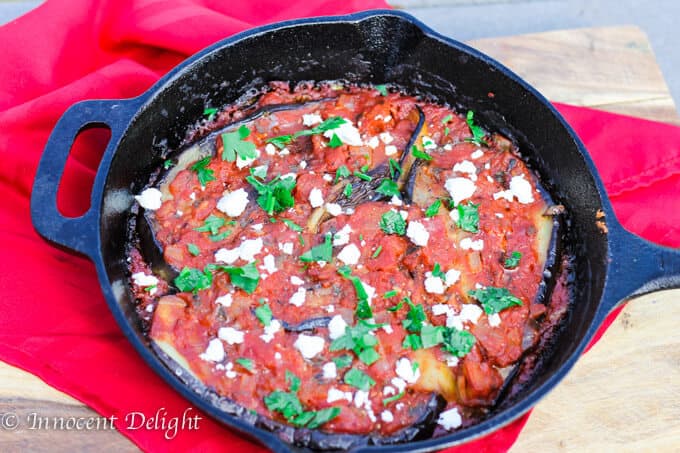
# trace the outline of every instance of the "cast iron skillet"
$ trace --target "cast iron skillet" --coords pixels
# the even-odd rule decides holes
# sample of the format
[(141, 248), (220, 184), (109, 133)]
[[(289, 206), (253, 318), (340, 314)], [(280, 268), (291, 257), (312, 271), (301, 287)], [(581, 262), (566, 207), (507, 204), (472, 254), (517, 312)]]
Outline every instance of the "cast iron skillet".
[[(532, 382), (483, 422), (443, 437), (387, 447), (364, 447), (368, 450), (402, 451), (439, 449), (476, 438), (505, 425), (530, 409), (568, 373), (608, 313), (625, 298), (656, 290), (680, 286), (680, 252), (652, 244), (625, 231), (617, 221), (591, 159), (572, 129), (539, 93), (501, 64), (465, 45), (438, 34), (407, 14), (393, 11), (374, 11), (345, 16), (291, 21), (251, 30), (220, 42), (195, 55), (170, 72), (145, 93), (134, 99), (86, 101), (70, 107), (58, 122), (48, 142), (38, 168), (31, 199), (32, 220), (37, 231), (47, 239), (88, 256), (96, 265), (101, 287), (111, 311), (131, 343), (152, 368), (190, 402), (227, 425), (279, 452), (292, 448), (274, 435), (225, 412), (218, 404), (191, 389), (159, 360), (141, 331), (127, 287), (126, 226), (134, 194), (139, 194), (170, 150), (179, 148), (188, 129), (201, 118), (204, 108), (231, 104), (243, 93), (270, 80), (346, 80), (359, 83), (396, 83), (413, 92), (427, 93), (462, 110), (472, 109), (484, 126), (515, 138), (529, 163), (557, 202), (566, 205), (571, 222), (567, 240), (574, 255), (574, 304), (563, 329)], [(112, 136), (102, 158), (91, 195), (91, 208), (81, 217), (65, 218), (56, 209), (56, 193), (70, 148), (78, 132), (92, 126), (110, 127)], [(595, 225), (598, 209), (606, 215), (607, 235)]]

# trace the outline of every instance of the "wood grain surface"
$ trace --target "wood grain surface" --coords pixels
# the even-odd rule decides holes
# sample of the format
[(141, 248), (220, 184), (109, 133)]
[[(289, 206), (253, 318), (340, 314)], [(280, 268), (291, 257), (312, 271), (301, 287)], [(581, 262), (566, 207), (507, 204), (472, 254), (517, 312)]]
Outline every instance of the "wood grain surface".
[[(680, 316), (680, 289), (657, 293), (630, 301), (621, 315), (594, 348), (580, 360), (564, 381), (536, 407), (512, 452), (563, 451), (676, 451), (680, 445)], [(473, 41), (472, 45), (494, 57), (518, 73), (551, 100), (587, 106), (677, 124), (680, 120), (644, 33), (636, 27), (619, 27), (573, 30)], [(35, 376), (0, 362), (0, 412), (13, 411), (24, 418), (35, 412), (43, 416), (97, 416), (89, 408), (46, 384)], [(104, 429), (96, 431), (30, 430), (21, 425), (16, 431), (0, 431), (0, 451), (137, 451), (136, 447), (118, 432)]]

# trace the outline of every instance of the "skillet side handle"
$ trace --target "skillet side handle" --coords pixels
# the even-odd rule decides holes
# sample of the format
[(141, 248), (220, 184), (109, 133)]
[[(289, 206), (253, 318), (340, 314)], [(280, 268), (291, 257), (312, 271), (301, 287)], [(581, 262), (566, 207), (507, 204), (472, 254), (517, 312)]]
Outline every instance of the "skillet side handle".
[[(114, 153), (125, 127), (128, 123), (134, 102), (128, 101), (93, 100), (80, 102), (72, 106), (64, 113), (55, 126), (47, 142), (39, 163), (33, 185), (31, 196), (31, 216), (33, 225), (39, 234), (48, 240), (91, 257), (97, 248), (98, 215), (99, 207), (96, 202), (101, 194), (96, 194), (97, 181), (107, 172)], [(57, 205), (57, 194), (66, 162), (75, 139), (80, 132), (88, 128), (105, 126), (111, 130), (111, 137), (101, 159), (93, 187), (90, 209), (80, 217), (65, 217), (60, 214)]]
[(617, 226), (610, 234), (611, 258), (611, 266), (600, 311), (605, 316), (621, 303), (631, 298), (657, 291), (669, 289), (680, 288), (680, 250), (655, 244), (625, 230), (621, 226)]

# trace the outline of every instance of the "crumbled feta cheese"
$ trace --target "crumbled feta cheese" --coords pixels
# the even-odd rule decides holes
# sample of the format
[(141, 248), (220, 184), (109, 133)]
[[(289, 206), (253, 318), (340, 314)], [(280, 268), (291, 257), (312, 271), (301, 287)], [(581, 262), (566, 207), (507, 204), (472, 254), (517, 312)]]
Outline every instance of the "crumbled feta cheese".
[(488, 182), (493, 183), (494, 181), (494, 180), (491, 176), (487, 175), (486, 174), (486, 178)]
[(303, 116), (302, 121), (304, 126), (313, 126), (322, 122), (323, 120), (321, 116), (317, 113), (313, 113), (309, 114), (303, 114)]
[(155, 304), (151, 303), (150, 304), (146, 306), (145, 311), (149, 313), (152, 313), (154, 308), (154, 305)]
[(328, 391), (327, 396), (327, 402), (332, 403), (338, 401), (345, 400), (352, 403), (353, 397), (352, 392), (344, 392), (335, 388), (331, 387)]
[(462, 418), (456, 407), (451, 409), (440, 413), (438, 418), (437, 423), (445, 429), (448, 430), (454, 429), (460, 427), (462, 424)]
[(452, 309), (447, 315), (446, 322), (446, 326), (450, 328), (454, 328), (458, 330), (462, 330), (464, 329), (464, 325), (462, 320), (460, 316), (456, 315), (454, 311)]
[(445, 290), (443, 282), (441, 278), (433, 276), (431, 272), (426, 272), (426, 278), (424, 282), (425, 289), (427, 293), (434, 294), (444, 294)]
[(397, 392), (395, 388), (389, 385), (386, 385), (383, 389), (383, 395), (387, 396), (391, 395), (395, 395)]
[(508, 190), (504, 190), (495, 193), (492, 195), (494, 200), (497, 200), (503, 198), (510, 202), (514, 201), (513, 200), (514, 195), (513, 195), (512, 191)]
[(147, 287), (157, 285), (159, 282), (158, 278), (152, 275), (148, 275), (143, 272), (139, 272), (132, 274), (133, 283), (138, 286), (143, 287)]
[(470, 157), (473, 159), (477, 159), (482, 157), (484, 154), (484, 152), (480, 149), (476, 149), (471, 155)]
[(344, 335), (347, 327), (347, 323), (344, 320), (340, 315), (334, 315), (331, 319), (328, 325), (329, 334), (329, 338), (333, 340), (337, 339)]
[(406, 385), (406, 381), (403, 379), (399, 377), (393, 377), (390, 382), (398, 391), (398, 393), (405, 391)]
[(222, 262), (227, 264), (231, 264), (235, 262), (239, 257), (239, 248), (231, 249), (222, 248), (218, 250), (214, 253), (214, 258), (216, 262)]
[(453, 178), (449, 178), (445, 183), (445, 188), (449, 193), (453, 201), (454, 205), (458, 205), (462, 201), (470, 197), (474, 194), (476, 187), (473, 181), (467, 178), (461, 177), (455, 177)]
[(462, 304), (461, 309), (459, 315), (462, 323), (468, 321), (474, 323), (472, 324), (477, 324), (479, 318), (483, 313), (482, 309), (478, 306), (474, 304)]
[(498, 218), (502, 218), (505, 216), (501, 213), (495, 213), (495, 216)]
[(476, 174), (477, 171), (475, 166), (471, 161), (465, 160), (464, 161), (454, 164), (453, 171), (461, 173), (464, 173), (469, 175), (470, 180), (474, 181), (478, 180)]
[(394, 417), (392, 413), (388, 410), (384, 410), (381, 414), (381, 420), (386, 423), (389, 423), (393, 421), (394, 419)]
[(252, 158), (243, 159), (240, 155), (237, 155), (236, 162), (236, 164), (237, 168), (242, 169), (251, 165), (260, 155), (260, 154), (259, 150), (255, 149), (256, 157)]
[(520, 203), (524, 204), (528, 204), (534, 202), (534, 196), (533, 198), (531, 183), (525, 179), (523, 174), (519, 176), (514, 176), (511, 180), (509, 186), (510, 190)]
[(309, 196), (309, 200), (312, 207), (315, 208), (322, 206), (324, 204), (323, 193), (319, 188), (313, 188), (310, 193)]
[(285, 254), (290, 255), (294, 254), (293, 253), (294, 244), (291, 242), (287, 242), (285, 243), (279, 243), (278, 246), (279, 250), (280, 250)]
[(349, 243), (350, 238), (350, 234), (352, 230), (349, 224), (346, 224), (343, 228), (336, 232), (333, 238), (333, 246), (339, 246), (344, 245)]
[(226, 342), (231, 345), (236, 344), (240, 344), (244, 342), (244, 332), (238, 330), (231, 327), (223, 327), (218, 330), (218, 337)]
[(225, 374), (226, 377), (232, 379), (236, 377), (237, 373), (234, 371), (233, 370), (233, 364), (234, 363), (230, 362), (226, 364), (225, 369), (226, 369)]
[(281, 156), (289, 155), (290, 154), (290, 150), (286, 147), (284, 147), (279, 153), (280, 157)]
[(483, 239), (473, 240), (469, 237), (465, 237), (460, 242), (460, 247), (464, 250), (472, 250), (479, 251), (483, 250), (484, 244)]
[(181, 217), (183, 215), (183, 211), (179, 210), (176, 211), (176, 216), (179, 217)]
[(453, 147), (451, 143), (448, 143), (443, 146), (444, 150), (449, 151), (450, 151), (454, 148)]
[(323, 378), (330, 379), (336, 378), (337, 376), (337, 368), (335, 363), (333, 362), (328, 362), (322, 366), (323, 374)]
[(274, 256), (270, 254), (267, 254), (263, 259), (263, 265), (264, 266), (260, 267), (268, 273), (271, 274), (275, 273), (278, 269), (277, 269)]
[(495, 314), (488, 315), (488, 319), (487, 319), (489, 326), (494, 327), (498, 327), (501, 323), (501, 319), (499, 314), (497, 313), (493, 313)]
[(276, 154), (276, 146), (271, 143), (267, 143), (265, 146), (265, 150), (266, 154), (272, 156)]
[(358, 247), (354, 244), (350, 243), (343, 248), (337, 256), (338, 259), (347, 265), (355, 265), (358, 263), (361, 253)]
[(300, 278), (294, 275), (290, 277), (290, 280), (291, 284), (298, 286), (303, 285), (304, 283), (304, 281)]
[(281, 330), (281, 324), (278, 320), (274, 319), (270, 321), (269, 325), (264, 327), (264, 333), (260, 337), (266, 344), (272, 341), (274, 337), (274, 334)]
[(225, 192), (218, 202), (216, 208), (231, 217), (239, 217), (244, 211), (248, 204), (248, 193), (242, 188), (239, 189), (231, 192)]
[(404, 210), (400, 210), (399, 213), (403, 220), (406, 220), (408, 217), (408, 211)]
[(218, 362), (223, 360), (225, 356), (224, 348), (222, 343), (219, 339), (215, 338), (209, 341), (209, 343), (205, 351), (198, 356), (203, 360), (214, 362)]
[(324, 174), (323, 176), (323, 180), (327, 182), (332, 182), (333, 180), (333, 176), (329, 174)]
[(282, 355), (278, 352), (275, 352), (274, 356), (276, 360), (280, 360), (282, 359)]
[(422, 139), (422, 143), (425, 150), (429, 150), (436, 149), (437, 145), (430, 136), (423, 136)]
[(398, 150), (396, 146), (394, 145), (386, 145), (384, 151), (386, 156), (391, 156), (397, 154)]
[(334, 304), (333, 306), (332, 304), (325, 307), (323, 308), (329, 313), (333, 313), (335, 310)]
[(305, 288), (299, 287), (295, 293), (290, 297), (289, 302), (291, 304), (297, 307), (299, 307), (303, 305), (305, 301), (306, 297), (306, 292)]
[(352, 125), (351, 121), (345, 119), (345, 122), (338, 127), (334, 129), (328, 130), (324, 132), (324, 136), (329, 139), (330, 139), (335, 135), (345, 144), (352, 146), (362, 146), (363, 142), (361, 138), (359, 130)]
[(448, 354), (446, 354), (445, 357), (446, 362), (448, 367), (454, 367), (458, 365), (459, 361), (458, 357)]
[(196, 200), (196, 195), (193, 191), (189, 196), (191, 200), (194, 201)]
[(396, 206), (401, 206), (403, 205), (403, 201), (396, 195), (393, 195), (389, 203), (390, 204)]
[(387, 132), (380, 133), (379, 136), (380, 140), (386, 145), (390, 145), (394, 140), (394, 138), (389, 131), (385, 131)]
[(453, 269), (451, 269), (446, 272), (445, 277), (445, 282), (446, 286), (450, 286), (456, 283), (459, 279), (461, 275), (460, 271)]
[(368, 146), (372, 148), (373, 149), (377, 148), (379, 145), (379, 138), (376, 136), (374, 136), (367, 142)]
[(395, 370), (396, 374), (402, 379), (407, 382), (413, 384), (419, 379), (420, 375), (420, 369), (413, 370), (412, 362), (407, 358), (400, 358), (397, 362)]
[(393, 329), (391, 325), (387, 324), (386, 324), (382, 326), (382, 328), (386, 333), (391, 334), (392, 334), (394, 330)]
[(384, 117), (383, 120), (386, 123), (391, 121), (392, 120), (392, 116), (390, 115), (388, 115)]
[(263, 247), (263, 243), (261, 238), (255, 238), (257, 239), (245, 240), (243, 241), (238, 248), (231, 249), (221, 248), (214, 255), (215, 261), (219, 262), (223, 262), (227, 264), (232, 264), (239, 258), (245, 261), (250, 262), (254, 260), (255, 256), (261, 252)]
[(360, 408), (370, 401), (369, 398), (369, 392), (360, 390), (359, 390), (355, 393), (354, 400), (354, 405), (358, 408)]
[(299, 165), (300, 168), (304, 170), (307, 166), (308, 165), (306, 161), (301, 161)]
[(156, 210), (160, 208), (162, 204), (162, 192), (155, 188), (147, 188), (139, 195), (135, 195), (134, 197), (141, 207), (147, 210)]
[(459, 209), (453, 209), (449, 212), (449, 216), (454, 223), (457, 224), (458, 224), (460, 218), (460, 214), (458, 210)]
[(367, 300), (370, 306), (372, 300), (375, 296), (376, 292), (375, 288), (365, 282), (362, 281), (361, 283), (367, 295)]
[(250, 226), (253, 230), (257, 231), (261, 231), (263, 228), (263, 224), (261, 223), (257, 223), (259, 224), (254, 224)]
[(429, 238), (429, 233), (426, 229), (423, 224), (417, 221), (409, 221), (407, 229), (406, 234), (409, 239), (416, 245), (421, 246), (426, 246), (428, 242)]
[(433, 315), (437, 316), (445, 314), (452, 313), (452, 309), (449, 305), (443, 304), (436, 304), (432, 306), (432, 311)]
[(333, 203), (326, 203), (325, 208), (327, 212), (333, 216), (338, 216), (342, 214), (342, 208), (339, 204)]
[(227, 293), (227, 294), (221, 296), (217, 298), (216, 297), (215, 303), (216, 303), (225, 307), (230, 307), (233, 302), (233, 299), (232, 294)]
[(303, 334), (300, 334), (294, 344), (294, 347), (300, 351), (301, 355), (305, 358), (310, 359), (314, 357), (320, 353), (324, 349), (325, 342), (323, 338), (318, 336), (311, 336)]

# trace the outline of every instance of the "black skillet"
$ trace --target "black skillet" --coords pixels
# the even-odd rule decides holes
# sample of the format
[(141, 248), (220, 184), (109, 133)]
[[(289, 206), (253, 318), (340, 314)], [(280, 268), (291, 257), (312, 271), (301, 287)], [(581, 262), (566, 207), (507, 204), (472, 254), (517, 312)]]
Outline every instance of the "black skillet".
[[(555, 200), (566, 206), (571, 222), (567, 239), (575, 257), (574, 303), (564, 327), (530, 383), (481, 423), (441, 437), (406, 444), (363, 448), (390, 451), (434, 450), (468, 441), (503, 427), (530, 409), (568, 373), (605, 318), (620, 302), (634, 295), (680, 286), (680, 252), (655, 245), (624, 230), (616, 219), (592, 161), (574, 132), (546, 99), (504, 66), (470, 47), (440, 35), (405, 13), (390, 11), (375, 11), (351, 15), (291, 21), (251, 30), (215, 44), (182, 63), (140, 96), (134, 99), (87, 101), (72, 106), (59, 120), (47, 144), (36, 175), (31, 202), (32, 223), (44, 238), (88, 256), (95, 263), (105, 299), (126, 336), (147, 363), (183, 396), (216, 419), (279, 452), (293, 448), (271, 433), (225, 411), (218, 401), (192, 389), (160, 361), (141, 330), (127, 287), (126, 228), (134, 194), (140, 193), (171, 150), (180, 148), (187, 131), (201, 119), (204, 109), (233, 103), (239, 96), (269, 80), (346, 80), (359, 83), (395, 83), (415, 93), (426, 93), (463, 111), (470, 108), (487, 128), (512, 136)], [(93, 187), (91, 209), (80, 218), (65, 218), (56, 209), (56, 193), (71, 145), (79, 132), (94, 125), (111, 128), (112, 137), (103, 155)], [(608, 234), (596, 225), (596, 214), (602, 210)]]

